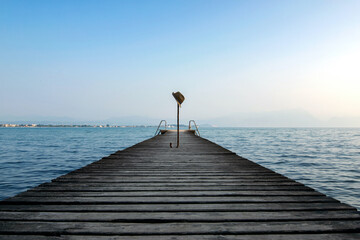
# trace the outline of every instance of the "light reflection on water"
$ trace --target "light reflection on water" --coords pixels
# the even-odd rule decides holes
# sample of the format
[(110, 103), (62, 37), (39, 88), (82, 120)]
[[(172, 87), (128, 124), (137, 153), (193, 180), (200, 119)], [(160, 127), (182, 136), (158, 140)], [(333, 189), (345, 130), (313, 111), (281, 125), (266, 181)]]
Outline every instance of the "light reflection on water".
[[(360, 129), (340, 128), (200, 128), (201, 136), (206, 138), (246, 158), (316, 189), (343, 202), (350, 204), (360, 209)], [(77, 169), (112, 153), (130, 146), (153, 136), (156, 128), (0, 128), (0, 200), (11, 196), (73, 170)]]

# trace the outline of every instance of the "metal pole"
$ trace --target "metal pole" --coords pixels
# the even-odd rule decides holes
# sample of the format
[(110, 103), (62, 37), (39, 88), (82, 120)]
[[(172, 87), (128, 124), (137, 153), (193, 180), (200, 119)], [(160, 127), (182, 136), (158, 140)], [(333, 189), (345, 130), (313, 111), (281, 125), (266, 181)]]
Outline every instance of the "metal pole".
[(179, 146), (179, 104), (177, 104), (177, 149)]

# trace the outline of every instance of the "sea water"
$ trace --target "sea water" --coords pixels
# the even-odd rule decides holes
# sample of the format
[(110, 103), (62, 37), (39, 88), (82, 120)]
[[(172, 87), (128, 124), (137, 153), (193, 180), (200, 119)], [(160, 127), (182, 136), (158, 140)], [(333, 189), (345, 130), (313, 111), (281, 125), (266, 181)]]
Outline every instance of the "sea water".
[(74, 170), (82, 167), (90, 163), (98, 160), (118, 150), (124, 149), (137, 143), (153, 136), (156, 129), (151, 128), (53, 128), (0, 128), (0, 200), (9, 197)]
[[(200, 135), (242, 156), (337, 199), (360, 209), (360, 128), (200, 128)], [(0, 128), (0, 200), (11, 196), (88, 164), (112, 153), (126, 148), (153, 136), (156, 129), (151, 127), (138, 127), (134, 128)]]

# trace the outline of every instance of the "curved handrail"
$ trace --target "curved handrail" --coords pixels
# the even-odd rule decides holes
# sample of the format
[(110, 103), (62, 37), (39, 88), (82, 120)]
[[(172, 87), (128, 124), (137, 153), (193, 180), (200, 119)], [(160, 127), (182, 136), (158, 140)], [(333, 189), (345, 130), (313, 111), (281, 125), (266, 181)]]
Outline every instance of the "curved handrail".
[(191, 128), (191, 122), (193, 122), (196, 128), (195, 135), (196, 135), (200, 136), (200, 132), (199, 131), (195, 121), (194, 120), (190, 120), (189, 123), (189, 131)]
[(167, 124), (166, 120), (161, 120), (156, 131), (154, 136), (159, 135), (161, 131), (160, 132), (160, 127), (163, 121), (164, 123), (165, 121), (165, 130), (167, 126)]

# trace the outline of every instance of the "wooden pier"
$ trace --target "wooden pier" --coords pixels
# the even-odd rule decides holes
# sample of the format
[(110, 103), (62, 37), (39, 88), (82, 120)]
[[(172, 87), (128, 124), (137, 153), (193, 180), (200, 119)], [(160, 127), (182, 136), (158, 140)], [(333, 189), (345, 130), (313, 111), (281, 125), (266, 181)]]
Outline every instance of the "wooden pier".
[(110, 239), (162, 240), (169, 239), (192, 240), (227, 239), (257, 240), (282, 239), (298, 240), (323, 239), (360, 239), (360, 216), (356, 209), (246, 159), (188, 131), (180, 132), (180, 148), (170, 148), (168, 144), (176, 142), (176, 133), (169, 131), (164, 134), (147, 140), (124, 150), (115, 153), (98, 161), (6, 200), (0, 203), (0, 239), (34, 239), (38, 240), (49, 239), (99, 240)]

